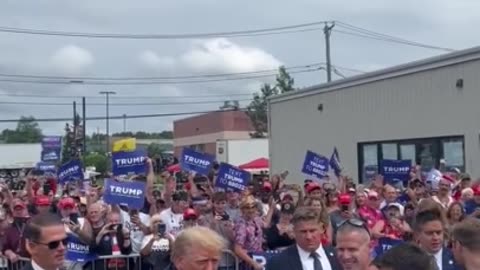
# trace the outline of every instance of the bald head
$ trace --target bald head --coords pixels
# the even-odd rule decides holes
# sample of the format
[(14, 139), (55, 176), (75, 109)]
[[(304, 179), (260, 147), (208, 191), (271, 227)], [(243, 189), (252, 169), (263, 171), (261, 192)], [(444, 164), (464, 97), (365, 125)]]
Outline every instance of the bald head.
[(362, 240), (366, 242), (370, 242), (371, 238), (370, 234), (367, 229), (366, 227), (361, 226), (357, 226), (350, 224), (346, 223), (338, 228), (337, 233), (337, 240), (339, 236), (346, 235), (350, 235), (352, 234), (362, 238)]

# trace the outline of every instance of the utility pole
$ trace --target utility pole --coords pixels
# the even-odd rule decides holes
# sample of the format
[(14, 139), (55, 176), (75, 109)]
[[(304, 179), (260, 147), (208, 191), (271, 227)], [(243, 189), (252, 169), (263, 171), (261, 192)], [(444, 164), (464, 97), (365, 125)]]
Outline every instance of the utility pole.
[(73, 129), (74, 139), (75, 139), (77, 128), (77, 114), (76, 105), (76, 101), (73, 101)]
[(116, 94), (116, 92), (112, 91), (102, 91), (98, 93), (106, 96), (106, 153), (109, 153), (110, 151), (110, 146), (109, 129), (109, 96), (112, 95)]
[(87, 154), (86, 153), (87, 148), (86, 143), (86, 98), (84, 97), (82, 97), (82, 109), (83, 127), (83, 150), (83, 155)]
[(330, 40), (331, 32), (335, 25), (334, 21), (329, 24), (327, 21), (325, 24), (324, 30), (326, 49), (326, 60), (327, 78), (327, 82), (331, 82), (332, 78), (332, 68), (331, 64), (330, 45)]
[(125, 114), (123, 114), (123, 131), (125, 134), (126, 130), (126, 125), (127, 115)]

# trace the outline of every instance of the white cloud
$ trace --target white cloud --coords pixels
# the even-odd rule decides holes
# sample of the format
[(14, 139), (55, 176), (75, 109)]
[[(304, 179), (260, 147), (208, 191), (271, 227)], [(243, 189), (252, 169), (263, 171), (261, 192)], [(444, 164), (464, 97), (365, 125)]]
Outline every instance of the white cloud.
[(197, 72), (219, 72), (224, 73), (245, 72), (276, 68), (282, 64), (281, 62), (272, 55), (258, 48), (241, 46), (223, 38), (219, 38), (217, 39), (212, 39), (195, 43), (191, 49), (182, 55), (180, 59), (183, 64), (190, 69)]
[(87, 50), (83, 48), (73, 45), (68, 45), (56, 51), (52, 56), (50, 62), (52, 68), (59, 72), (66, 74), (73, 75), (78, 74), (83, 72), (94, 63), (94, 58), (92, 54)]
[(170, 57), (161, 57), (155, 52), (151, 50), (145, 50), (140, 54), (139, 59), (141, 63), (142, 64), (148, 68), (154, 70), (164, 69), (167, 68), (171, 68), (175, 66), (175, 59)]

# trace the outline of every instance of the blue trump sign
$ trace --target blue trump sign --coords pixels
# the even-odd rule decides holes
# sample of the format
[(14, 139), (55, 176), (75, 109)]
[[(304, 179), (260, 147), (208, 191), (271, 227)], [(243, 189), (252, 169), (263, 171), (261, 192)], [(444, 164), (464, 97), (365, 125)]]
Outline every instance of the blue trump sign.
[(38, 162), (36, 165), (36, 169), (44, 172), (55, 173), (56, 173), (57, 169), (56, 170), (56, 165), (48, 162)]
[(145, 174), (146, 170), (146, 165), (147, 155), (144, 150), (138, 150), (131, 152), (116, 152), (112, 154), (112, 171), (114, 176), (123, 175), (127, 175), (131, 173), (136, 174)]
[(65, 258), (70, 261), (77, 262), (85, 262), (92, 261), (96, 259), (96, 254), (91, 252), (90, 249), (90, 245), (84, 243), (74, 235), (73, 234), (69, 234), (67, 238), (67, 244)]
[(106, 179), (104, 190), (104, 195), (103, 199), (106, 203), (111, 204), (126, 204), (132, 209), (142, 209), (144, 205), (146, 184), (143, 182), (134, 181), (136, 182), (120, 182), (110, 179)]
[(265, 267), (268, 260), (281, 253), (277, 250), (270, 250), (268, 251), (263, 252), (259, 252), (251, 253), (250, 255), (254, 261), (261, 265)]
[(55, 162), (60, 160), (61, 158), (61, 150), (60, 148), (56, 149), (52, 148), (50, 149), (43, 149), (41, 152), (41, 160), (47, 162)]
[(392, 184), (399, 181), (408, 181), (411, 168), (411, 160), (382, 160), (380, 164), (380, 174), (382, 174), (386, 182)]
[(82, 163), (78, 160), (72, 160), (60, 166), (60, 167), (57, 172), (58, 182), (63, 183), (74, 180), (84, 179), (83, 168)]
[(246, 171), (242, 170), (231, 165), (226, 163), (221, 163), (219, 169), (215, 187), (227, 190), (228, 189), (233, 190), (240, 191), (244, 191), (250, 180), (250, 173)]
[(62, 137), (60, 136), (43, 136), (41, 144), (43, 149), (52, 148), (61, 148), (62, 146)]
[(188, 171), (192, 171), (204, 175), (208, 175), (213, 164), (214, 157), (210, 155), (197, 152), (195, 150), (188, 148), (184, 148), (182, 153), (181, 160), (181, 166), (182, 170)]
[(375, 254), (376, 256), (380, 256), (393, 247), (398, 245), (404, 242), (403, 240), (398, 239), (394, 239), (386, 237), (381, 237), (383, 238), (379, 238), (377, 246), (374, 248)]
[(303, 173), (310, 175), (315, 176), (320, 179), (324, 178), (328, 175), (329, 165), (330, 160), (327, 158), (323, 156), (317, 154), (311, 151), (307, 151), (303, 165), (302, 170)]

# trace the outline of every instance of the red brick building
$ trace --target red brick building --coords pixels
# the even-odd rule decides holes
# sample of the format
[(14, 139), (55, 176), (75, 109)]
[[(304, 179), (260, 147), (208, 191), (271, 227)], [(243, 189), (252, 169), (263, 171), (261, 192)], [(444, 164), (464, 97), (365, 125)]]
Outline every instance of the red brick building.
[(222, 111), (220, 112), (213, 112), (205, 114), (174, 121), (174, 146), (175, 156), (178, 156), (181, 152), (183, 147), (189, 146), (210, 154), (215, 155), (216, 149), (216, 141), (220, 139), (245, 139), (250, 138), (250, 133), (254, 131), (254, 129), (249, 117), (244, 111)]

